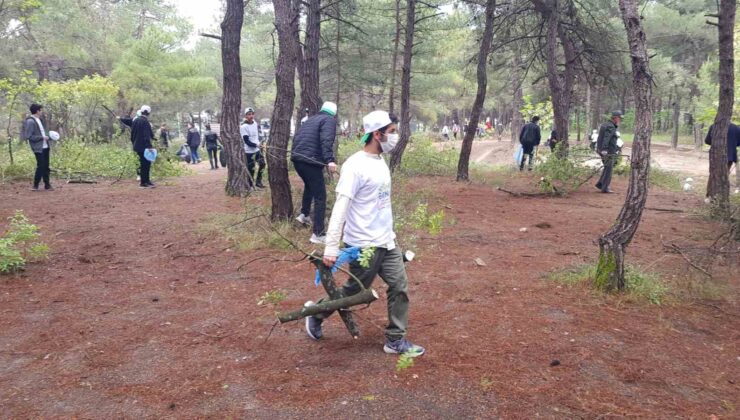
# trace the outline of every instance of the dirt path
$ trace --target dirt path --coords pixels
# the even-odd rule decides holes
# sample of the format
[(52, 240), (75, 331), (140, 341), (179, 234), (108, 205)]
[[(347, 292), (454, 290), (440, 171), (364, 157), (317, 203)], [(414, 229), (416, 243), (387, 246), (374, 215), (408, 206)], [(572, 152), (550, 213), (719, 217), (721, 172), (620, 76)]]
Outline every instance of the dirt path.
[[(300, 322), (279, 327), (266, 339), (274, 321), (274, 308), (256, 303), (265, 292), (283, 288), (288, 296), (278, 309), (294, 308), (323, 294), (312, 286), (309, 264), (260, 260), (237, 272), (243, 262), (263, 255), (292, 258), (297, 254), (269, 250), (239, 251), (217, 235), (198, 233), (198, 224), (212, 215), (240, 212), (242, 202), (222, 195), (224, 171), (208, 171), (203, 164), (195, 175), (160, 183), (156, 190), (140, 190), (133, 181), (87, 185), (62, 185), (53, 193), (31, 193), (25, 184), (0, 185), (0, 218), (22, 209), (41, 228), (52, 251), (50, 259), (15, 276), (0, 276), (0, 417), (169, 418), (217, 417), (262, 418), (453, 418), (505, 418), (690, 417), (737, 418), (740, 372), (740, 318), (737, 277), (727, 273), (715, 281), (725, 285), (722, 299), (653, 306), (600, 296), (587, 289), (562, 287), (542, 277), (554, 269), (593, 260), (596, 250), (593, 241), (617, 216), (623, 197), (585, 191), (560, 199), (516, 199), (484, 185), (460, 185), (441, 178), (411, 180), (408, 191), (435, 186), (432, 209), (443, 208), (454, 223), (436, 237), (419, 231), (416, 261), (409, 265), (412, 310), (410, 337), (429, 350), (413, 367), (396, 373), (396, 359), (382, 352), (382, 329), (386, 316), (383, 298), (357, 315), (363, 335), (353, 342), (335, 317), (327, 321), (322, 342), (309, 341)], [(718, 227), (690, 214), (648, 211), (628, 254), (633, 261), (660, 271), (673, 281), (682, 281), (689, 270), (680, 255), (662, 253), (661, 240), (688, 246), (706, 244), (718, 235)], [(658, 208), (692, 209), (700, 198), (654, 191), (647, 205)], [(247, 206), (256, 205), (268, 195), (264, 192), (247, 199)], [(514, 178), (511, 188), (523, 188), (527, 178)], [(473, 258), (479, 257), (488, 265), (476, 267)], [(626, 186), (618, 179), (614, 190), (624, 191)], [(549, 229), (534, 226), (547, 221)]]

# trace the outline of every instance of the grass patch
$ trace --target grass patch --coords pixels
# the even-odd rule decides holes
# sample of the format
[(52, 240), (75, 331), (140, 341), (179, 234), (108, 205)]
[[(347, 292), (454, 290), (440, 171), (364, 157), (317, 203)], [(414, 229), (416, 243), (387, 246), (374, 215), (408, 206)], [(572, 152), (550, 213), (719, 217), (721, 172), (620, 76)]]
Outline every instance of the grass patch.
[[(659, 275), (653, 273), (645, 272), (634, 266), (629, 265), (625, 267), (625, 273), (626, 293), (637, 300), (659, 305), (664, 302), (669, 290), (668, 286), (663, 282)], [(548, 277), (551, 280), (570, 286), (574, 286), (580, 284), (586, 284), (598, 290), (602, 290), (596, 283), (596, 264), (588, 264), (568, 268), (551, 273)]]
[[(666, 190), (676, 192), (682, 192), (683, 181), (686, 179), (680, 173), (661, 169), (656, 167), (650, 167), (649, 181), (651, 186), (657, 187)], [(694, 185), (695, 189), (698, 185)]]

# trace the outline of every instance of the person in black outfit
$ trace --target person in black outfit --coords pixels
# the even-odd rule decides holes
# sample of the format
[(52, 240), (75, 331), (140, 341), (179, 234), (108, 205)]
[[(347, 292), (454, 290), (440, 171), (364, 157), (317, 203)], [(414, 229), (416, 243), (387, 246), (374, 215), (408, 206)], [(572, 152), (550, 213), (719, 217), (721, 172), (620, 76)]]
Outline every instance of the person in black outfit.
[(160, 129), (159, 136), (161, 147), (165, 150), (167, 150), (169, 146), (169, 137), (168, 128), (166, 123), (162, 123)]
[(531, 171), (533, 167), (534, 153), (535, 147), (539, 145), (541, 141), (541, 132), (538, 124), (539, 118), (538, 116), (534, 116), (531, 121), (523, 126), (520, 132), (519, 141), (522, 146), (523, 153), (519, 168), (521, 172), (523, 171), (527, 155), (529, 158), (528, 170)]
[(201, 143), (201, 137), (199, 131), (191, 121), (188, 125), (188, 130), (186, 140), (186, 142), (189, 147), (191, 151), (191, 164), (196, 164), (201, 162), (198, 151)]
[(31, 115), (24, 122), (23, 139), (27, 140), (34, 153), (37, 163), (33, 184), (32, 191), (39, 191), (39, 185), (42, 179), (45, 186), (45, 190), (54, 190), (50, 183), (50, 170), (49, 166), (51, 143), (41, 120), (43, 117), (43, 106), (36, 104), (32, 104), (30, 108)]
[(151, 110), (149, 106), (145, 105), (139, 110), (140, 115), (133, 119), (127, 118), (119, 118), (121, 122), (131, 127), (131, 139), (134, 152), (139, 156), (140, 168), (140, 187), (145, 188), (154, 188), (155, 186), (150, 179), (150, 174), (151, 162), (144, 157), (144, 152), (148, 149), (153, 148), (152, 141), (155, 137), (151, 125), (148, 120)]
[(609, 187), (611, 182), (613, 168), (618, 156), (618, 146), (617, 142), (618, 138), (617, 131), (618, 126), (622, 118), (622, 113), (619, 111), (614, 111), (610, 120), (601, 125), (598, 135), (596, 149), (602, 160), (604, 167), (600, 178), (595, 186), (603, 193), (612, 193)]
[(206, 130), (204, 136), (205, 142), (210, 164), (212, 170), (219, 168), (218, 163), (218, 152), (219, 148), (218, 139), (218, 135), (214, 132), (211, 131), (210, 123), (205, 125)]
[(556, 148), (559, 142), (558, 139), (557, 132), (554, 128), (551, 132), (550, 136), (547, 143), (550, 148), (551, 152), (555, 152), (555, 148)]
[[(738, 157), (737, 148), (740, 147), (740, 127), (732, 123), (728, 124), (727, 145), (727, 154), (728, 172), (731, 171), (732, 165), (738, 163)], [(712, 131), (714, 127), (713, 123), (708, 130), (704, 143), (711, 146), (712, 142)]]
[(326, 188), (323, 170), (325, 166), (331, 174), (337, 171), (333, 147), (336, 134), (336, 104), (325, 101), (319, 113), (308, 118), (300, 127), (293, 140), (291, 151), (291, 159), (298, 174), (304, 182), (304, 190), (302, 199), (301, 214), (295, 219), (304, 224), (311, 224), (309, 218), (311, 203), (313, 202), (314, 207), (311, 242), (319, 244), (325, 241)]

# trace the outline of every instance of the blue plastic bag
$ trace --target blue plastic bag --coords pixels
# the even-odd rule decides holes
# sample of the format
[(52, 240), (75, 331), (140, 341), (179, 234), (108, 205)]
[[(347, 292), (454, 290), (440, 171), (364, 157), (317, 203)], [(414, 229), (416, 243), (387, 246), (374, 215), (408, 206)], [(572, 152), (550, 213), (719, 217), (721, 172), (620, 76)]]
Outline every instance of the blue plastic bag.
[(523, 148), (521, 143), (515, 152), (513, 157), (515, 161), (516, 165), (520, 165), (523, 157)]
[[(334, 265), (331, 269), (332, 274), (338, 271), (339, 267), (346, 263), (348, 263), (356, 260), (359, 258), (361, 251), (361, 247), (353, 247), (349, 248), (343, 248), (340, 253)], [(320, 272), (317, 268), (314, 281), (316, 287), (320, 284)]]
[(156, 160), (157, 154), (157, 150), (152, 148), (151, 148), (144, 150), (144, 156), (148, 161), (153, 162)]

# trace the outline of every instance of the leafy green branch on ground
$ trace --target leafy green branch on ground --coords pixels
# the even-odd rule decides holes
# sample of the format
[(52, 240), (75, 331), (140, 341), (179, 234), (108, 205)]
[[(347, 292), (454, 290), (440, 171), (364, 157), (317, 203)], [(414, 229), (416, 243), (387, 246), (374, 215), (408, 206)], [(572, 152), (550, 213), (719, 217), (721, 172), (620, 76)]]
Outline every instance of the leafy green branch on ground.
[(40, 240), (39, 228), (35, 225), (31, 224), (29, 220), (21, 210), (17, 210), (15, 214), (9, 218), (9, 224), (7, 229), (4, 234), (0, 237), (0, 273), (6, 273), (15, 272), (23, 269), (27, 262), (37, 262), (47, 258), (49, 247)]

